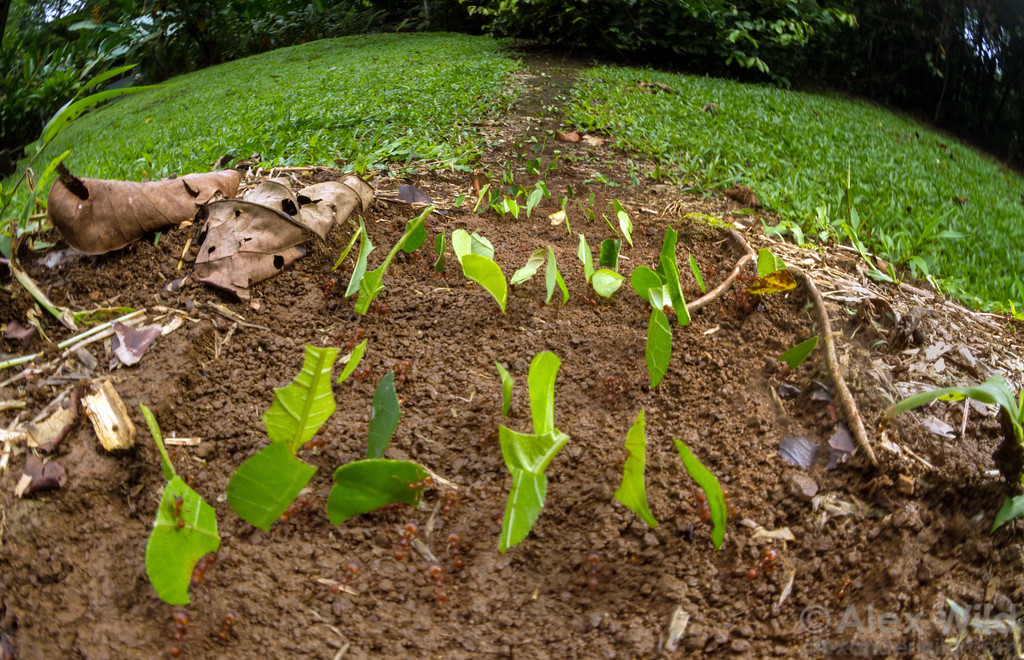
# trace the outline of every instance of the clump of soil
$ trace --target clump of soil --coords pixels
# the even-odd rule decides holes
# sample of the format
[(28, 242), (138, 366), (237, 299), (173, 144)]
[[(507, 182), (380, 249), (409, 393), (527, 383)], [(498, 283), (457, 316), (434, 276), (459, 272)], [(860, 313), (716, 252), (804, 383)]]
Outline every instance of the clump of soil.
[[(719, 653), (745, 657), (842, 656), (867, 646), (878, 655), (936, 655), (946, 650), (948, 601), (1010, 614), (1024, 597), (1021, 531), (1015, 524), (989, 536), (991, 517), (1006, 493), (990, 459), (1002, 436), (996, 416), (961, 405), (930, 410), (956, 428), (967, 413), (965, 437), (954, 442), (923, 430), (912, 415), (880, 429), (882, 408), (909, 389), (1001, 370), (1019, 383), (1019, 334), (918, 291), (883, 290), (863, 280), (855, 259), (840, 251), (803, 252), (758, 235), (758, 215), (743, 214), (735, 200), (693, 198), (650, 180), (632, 188), (623, 156), (606, 144), (546, 142), (536, 155), (548, 163), (559, 149), (560, 164), (545, 177), (554, 197), (518, 221), (451, 205), (471, 185), (468, 174), (432, 172), (412, 181), (445, 211), (428, 218), (430, 236), (460, 228), (489, 237), (507, 278), (541, 245), (551, 245), (572, 295), (568, 305), (546, 304), (542, 276), (512, 288), (504, 315), (485, 290), (463, 278), (449, 250), (445, 275), (435, 272), (429, 246), (394, 259), (378, 303), (363, 317), (343, 295), (352, 263), (330, 270), (353, 228), (335, 229), (324, 246), (254, 289), (250, 305), (230, 300), (192, 282), (167, 286), (187, 274), (197, 248), (185, 249), (191, 227), (100, 257), (79, 257), (51, 269), (35, 263), (29, 270), (56, 302), (76, 309), (115, 306), (178, 310), (184, 326), (156, 341), (137, 366), (107, 372), (103, 346), (88, 348), (100, 365), (89, 375), (80, 363), (4, 384), (4, 399), (25, 398), (21, 419), (30, 419), (79, 377), (110, 378), (142, 429), (139, 402), (151, 407), (166, 434), (203, 439), (171, 453), (176, 469), (217, 511), (223, 546), (192, 591), (183, 637), (173, 609), (159, 601), (145, 575), (142, 557), (163, 481), (156, 450), (143, 431), (135, 449), (115, 456), (102, 451), (87, 423), (71, 433), (55, 457), (69, 473), (63, 489), (18, 500), (12, 494), (26, 456), (17, 445), (0, 480), (0, 624), (18, 658), (159, 656), (176, 650), (186, 657), (585, 657), (650, 656)], [(742, 253), (721, 229), (695, 216), (743, 226), (750, 242), (772, 247), (820, 279), (851, 388), (883, 462), (876, 470), (859, 454), (830, 472), (827, 441), (841, 424), (819, 350), (780, 387), (773, 358), (817, 332), (807, 297), (800, 289), (750, 302), (731, 292), (695, 315), (689, 328), (675, 327), (670, 372), (654, 391), (649, 387), (644, 356), (648, 307), (627, 285), (607, 301), (587, 287), (576, 255), (580, 231), (592, 246), (615, 234), (599, 217), (618, 199), (634, 219), (634, 247), (623, 246), (623, 272), (656, 264), (666, 224), (678, 228), (680, 262), (694, 254), (710, 289), (723, 279)], [(259, 417), (302, 364), (303, 343), (348, 348), (368, 338), (365, 369), (334, 391), (339, 408), (302, 459), (317, 467), (306, 505), (265, 533), (236, 518), (222, 495), (234, 469), (268, 442)], [(323, 511), (335, 467), (364, 456), (370, 403), (377, 380), (393, 369), (406, 375), (397, 387), (404, 413), (387, 456), (417, 460), (458, 487), (430, 489), (420, 508), (372, 512), (332, 528)], [(501, 555), (496, 547), (509, 481), (497, 441), (498, 424), (528, 430), (527, 367), (539, 351), (552, 351), (562, 359), (555, 395), (556, 425), (572, 438), (552, 464), (545, 510), (525, 542)], [(659, 527), (651, 529), (612, 498), (621, 478), (625, 435), (640, 410), (647, 411), (647, 493)], [(692, 486), (671, 443), (681, 438), (723, 483), (731, 510), (725, 546), (716, 553)], [(536, 182), (513, 146), (516, 136), (545, 135), (553, 120), (525, 121), (550, 91), (525, 94), (521, 115), (487, 128), (498, 145), (483, 161), (495, 180), (507, 161), (524, 187)], [(418, 211), (405, 203), (380, 201), (363, 217), (379, 261)], [(780, 440), (801, 435), (820, 447), (818, 460), (804, 471), (779, 457)], [(592, 223), (570, 202), (572, 233), (547, 221), (568, 186), (598, 213)], [(407, 521), (442, 564), (443, 602), (423, 556), (402, 543)], [(900, 343), (894, 317), (916, 304), (929, 312), (918, 316), (920, 346)], [(507, 366), (517, 383), (510, 418), (502, 418), (496, 360)], [(0, 320), (25, 319), (28, 297), (13, 285), (0, 301)], [(963, 645), (985, 641), (1013, 645), (1005, 628), (983, 638), (974, 630)], [(313, 169), (295, 174), (296, 185), (341, 175)], [(678, 640), (669, 639), (670, 618), (690, 617)], [(597, 167), (619, 187), (588, 182)], [(377, 180), (378, 195), (390, 197), (398, 182)], [(215, 311), (211, 302), (245, 318), (246, 326)], [(868, 624), (883, 612), (900, 625)], [(693, 278), (686, 274), (687, 297), (700, 295)], [(949, 345), (939, 358), (923, 359), (939, 343)]]

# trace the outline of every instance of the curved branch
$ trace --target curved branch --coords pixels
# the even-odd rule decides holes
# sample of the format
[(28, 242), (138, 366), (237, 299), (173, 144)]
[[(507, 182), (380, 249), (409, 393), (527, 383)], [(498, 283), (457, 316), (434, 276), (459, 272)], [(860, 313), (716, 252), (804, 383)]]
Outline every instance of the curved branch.
[(789, 270), (803, 279), (804, 284), (818, 311), (818, 318), (825, 346), (827, 369), (836, 389), (836, 396), (852, 433), (858, 445), (865, 453), (873, 466), (878, 467), (878, 461), (869, 440), (856, 404), (842, 376), (836, 354), (832, 331), (825, 305), (820, 293), (809, 274), (796, 266), (788, 266)]
[(745, 253), (739, 260), (734, 268), (724, 281), (703, 296), (695, 300), (687, 305), (687, 310), (691, 314), (701, 309), (723, 295), (731, 286), (746, 265), (754, 256), (753, 250), (742, 236), (737, 231), (730, 229), (729, 232), (730, 236), (744, 249)]

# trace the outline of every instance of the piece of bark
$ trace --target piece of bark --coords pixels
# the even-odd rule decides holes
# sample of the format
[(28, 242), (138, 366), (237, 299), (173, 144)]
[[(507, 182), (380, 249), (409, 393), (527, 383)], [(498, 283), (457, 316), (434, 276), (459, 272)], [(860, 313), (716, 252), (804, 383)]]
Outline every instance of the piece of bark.
[(70, 246), (88, 254), (98, 255), (122, 248), (150, 232), (164, 230), (193, 218), (200, 208), (218, 195), (234, 197), (242, 176), (236, 169), (200, 174), (194, 174), (153, 182), (139, 182), (77, 178), (61, 167), (59, 179), (52, 186), (48, 199), (47, 216)]
[(84, 397), (83, 406), (101, 444), (108, 451), (128, 449), (134, 445), (136, 430), (124, 404), (111, 382), (105, 380), (100, 386), (91, 388), (89, 394)]

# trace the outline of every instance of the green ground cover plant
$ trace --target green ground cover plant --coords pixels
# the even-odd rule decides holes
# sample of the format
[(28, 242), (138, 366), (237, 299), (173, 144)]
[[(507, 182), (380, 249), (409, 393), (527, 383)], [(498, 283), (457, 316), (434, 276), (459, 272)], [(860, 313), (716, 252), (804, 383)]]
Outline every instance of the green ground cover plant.
[[(264, 164), (285, 165), (333, 164), (337, 158), (358, 171), (393, 162), (465, 167), (480, 151), (482, 139), (470, 123), (477, 117), (500, 110), (511, 102), (513, 91), (503, 84), (506, 76), (519, 65), (492, 39), (434, 32), (421, 35), (374, 34), (316, 41), (238, 60), (171, 79), (172, 87), (148, 91), (94, 112), (67, 128), (50, 149), (54, 154), (75, 146), (65, 165), (81, 176), (139, 179), (205, 170), (225, 152), (244, 157), (260, 152)], [(399, 76), (412, 84), (380, 84)]]
[[(617, 146), (648, 154), (658, 159), (660, 171), (701, 191), (741, 184), (752, 189), (759, 203), (778, 214), (783, 232), (803, 238), (848, 240), (848, 232), (886, 260), (906, 267), (916, 278), (930, 277), (962, 300), (983, 307), (1006, 307), (1024, 302), (1024, 284), (1017, 284), (1024, 269), (1024, 254), (1015, 241), (1024, 217), (1024, 178), (972, 149), (921, 124), (865, 103), (836, 95), (804, 93), (710, 78), (660, 73), (647, 69), (600, 67), (583, 71), (566, 114), (568, 122), (583, 130), (606, 132)], [(679, 93), (645, 93), (637, 88), (637, 80), (667, 84)]]

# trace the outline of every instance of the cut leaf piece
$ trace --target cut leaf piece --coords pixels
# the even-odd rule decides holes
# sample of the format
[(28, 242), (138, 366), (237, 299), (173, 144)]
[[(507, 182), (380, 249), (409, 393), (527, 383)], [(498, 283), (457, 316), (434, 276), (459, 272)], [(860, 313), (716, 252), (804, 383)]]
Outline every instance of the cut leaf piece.
[(499, 441), (504, 461), (508, 469), (518, 468), (533, 472), (543, 472), (557, 453), (567, 444), (570, 436), (555, 429), (547, 433), (539, 434), (525, 434), (514, 431), (503, 426), (499, 426)]
[(361, 217), (359, 219), (360, 230), (359, 228), (360, 245), (356, 263), (348, 286), (345, 293), (345, 298), (359, 292), (363, 276), (366, 272), (368, 255), (373, 251), (374, 247), (367, 234), (364, 223)]
[(373, 398), (369, 423), (369, 430), (367, 450), (367, 459), (377, 459), (382, 457), (398, 424), (401, 414), (400, 404), (394, 388), (394, 372), (390, 372), (382, 378), (377, 387)]
[(567, 288), (557, 267), (556, 258), (552, 248), (548, 246), (547, 251), (546, 284), (547, 295), (546, 304), (549, 304), (556, 285), (558, 286), (563, 295), (563, 305), (567, 304), (569, 296)]
[(762, 278), (772, 273), (785, 270), (786, 266), (784, 261), (775, 255), (767, 248), (762, 248), (758, 250), (757, 274), (758, 278)]
[(534, 433), (539, 435), (555, 431), (554, 418), (554, 394), (555, 382), (561, 363), (560, 359), (552, 352), (540, 352), (532, 359), (528, 374), (528, 384), (531, 413)]
[(480, 284), (494, 297), (503, 313), (505, 313), (507, 298), (507, 283), (499, 266), (489, 258), (474, 253), (464, 254), (462, 261), (463, 272), (466, 277)]
[(792, 274), (787, 270), (782, 270), (773, 272), (759, 278), (747, 288), (747, 292), (751, 295), (768, 295), (782, 292), (796, 288), (796, 283)]
[(1008, 497), (1005, 500), (1003, 505), (997, 513), (995, 517), (991, 528), (990, 533), (994, 532), (1005, 523), (1017, 518), (1024, 516), (1024, 495), (1019, 495), (1012, 498)]
[(493, 245), (485, 237), (481, 236), (475, 232), (471, 235), (463, 229), (456, 229), (452, 235), (451, 240), (453, 251), (461, 265), (464, 256), (468, 254), (477, 254), (485, 257), (489, 259), (493, 259)]
[(608, 268), (618, 273), (618, 266), (621, 241), (609, 238), (602, 242), (600, 249), (599, 266)]
[(613, 208), (616, 214), (618, 220), (618, 224), (621, 231), (628, 244), (632, 247), (633, 243), (631, 237), (631, 233), (633, 229), (633, 225), (628, 215), (620, 202), (617, 199), (613, 201)]
[(392, 503), (403, 503), (414, 507), (418, 505), (423, 492), (423, 488), (410, 488), (410, 484), (423, 481), (429, 474), (423, 467), (414, 462), (382, 459), (367, 459), (349, 463), (338, 468), (333, 475), (334, 484), (328, 496), (327, 511), (331, 525), (338, 525), (350, 518)]
[(368, 340), (364, 339), (361, 343), (354, 347), (351, 353), (343, 359), (345, 366), (342, 372), (336, 382), (336, 384), (341, 384), (352, 374), (359, 364), (366, 350)]
[(626, 277), (609, 269), (603, 268), (595, 272), (591, 282), (596, 293), (606, 298), (610, 298), (621, 286)]
[(661, 308), (663, 305), (657, 305), (652, 301), (651, 294), (651, 289), (658, 289), (662, 288), (664, 283), (659, 275), (653, 270), (645, 266), (638, 266), (633, 271), (630, 279), (631, 285), (634, 290), (640, 297), (653, 306)]
[(674, 438), (677, 450), (688, 473), (705, 494), (711, 515), (712, 523), (712, 540), (716, 550), (720, 549), (724, 540), (725, 530), (727, 519), (727, 511), (722, 491), (718, 479), (698, 460), (684, 443)]
[(804, 361), (817, 345), (818, 341), (818, 336), (816, 335), (790, 348), (777, 358), (778, 361), (784, 362), (792, 369), (796, 369)]
[(274, 389), (274, 401), (262, 418), (271, 442), (286, 442), (292, 454), (313, 437), (334, 411), (336, 406), (331, 386), (331, 371), (339, 349), (314, 347), (307, 344), (305, 348), (305, 357), (302, 370), (288, 386)]
[(444, 254), (446, 246), (446, 234), (443, 228), (441, 233), (435, 237), (434, 248), (437, 258), (433, 266), (436, 271), (443, 274), (445, 271), (444, 258)]
[(704, 281), (698, 264), (692, 253), (688, 255), (691, 271), (696, 281), (701, 292), (705, 294), (706, 290)]
[(509, 494), (499, 539), (499, 551), (503, 553), (526, 538), (541, 513), (546, 495), (547, 480), (544, 474), (539, 474), (512, 467), (512, 483)]
[(201, 557), (218, 549), (220, 544), (217, 528), (215, 511), (179, 477), (175, 476), (167, 484), (160, 502), (152, 531), (147, 544), (145, 560), (147, 574), (158, 596), (165, 602), (172, 605), (184, 605), (190, 602), (188, 590), (195, 565)]
[(581, 233), (578, 251), (578, 257), (583, 265), (586, 282), (590, 283), (595, 270), (593, 265), (592, 254), (585, 238), (585, 235)]
[(359, 285), (359, 296), (353, 310), (365, 316), (373, 300), (383, 291), (383, 276), (397, 252), (403, 248), (407, 242), (414, 239), (423, 225), (427, 216), (433, 211), (434, 207), (428, 206), (421, 215), (407, 223), (405, 232), (393, 247), (381, 265), (376, 269), (365, 274)]
[(644, 410), (641, 410), (634, 424), (628, 431), (625, 444), (625, 448), (629, 455), (625, 461), (622, 481), (619, 489), (614, 493), (614, 498), (632, 510), (652, 528), (657, 527), (658, 523), (649, 508), (646, 494), (645, 477), (645, 459), (647, 443), (645, 435), (645, 429)]
[(510, 280), (510, 284), (514, 286), (529, 280), (537, 273), (540, 267), (544, 264), (547, 257), (547, 248), (541, 247), (535, 250), (530, 256), (526, 264), (515, 272)]
[(240, 465), (230, 479), (227, 489), (228, 502), (232, 509), (240, 518), (265, 531), (279, 518), (307, 484), (318, 469), (296, 458), (284, 442), (273, 442)]
[(499, 373), (502, 387), (502, 401), (501, 414), (507, 417), (509, 413), (511, 404), (511, 396), (514, 384), (514, 380), (507, 370), (496, 360), (495, 365)]
[(645, 355), (651, 387), (657, 387), (667, 371), (671, 357), (672, 339), (672, 334), (667, 317), (661, 309), (653, 307), (649, 322)]

